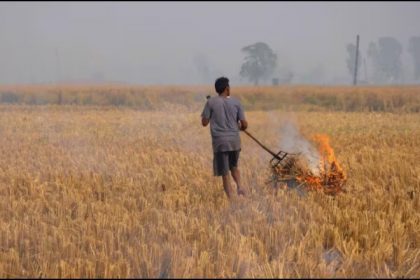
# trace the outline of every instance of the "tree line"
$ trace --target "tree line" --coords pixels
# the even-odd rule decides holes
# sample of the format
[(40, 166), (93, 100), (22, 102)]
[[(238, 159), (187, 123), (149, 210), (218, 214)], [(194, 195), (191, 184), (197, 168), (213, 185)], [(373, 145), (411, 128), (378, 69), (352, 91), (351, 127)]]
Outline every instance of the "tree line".
[[(403, 64), (401, 58), (403, 52), (403, 48), (400, 42), (396, 39), (392, 37), (381, 37), (375, 42), (370, 42), (366, 55), (370, 65), (368, 78), (366, 62), (363, 54), (359, 51), (358, 60), (358, 67), (359, 77), (363, 76), (360, 71), (363, 64), (365, 68), (365, 72), (364, 83), (368, 83), (381, 84), (388, 84), (399, 83), (403, 81)], [(259, 42), (244, 47), (240, 50), (246, 54), (239, 73), (241, 77), (246, 79), (257, 86), (261, 81), (271, 78), (275, 69), (278, 65), (277, 56), (271, 48), (265, 42)], [(416, 81), (420, 80), (420, 36), (416, 36), (410, 38), (407, 50), (410, 56), (414, 66), (414, 78)], [(352, 76), (354, 72), (356, 52), (356, 45), (351, 43), (346, 45), (347, 56), (346, 63), (350, 76)], [(289, 73), (289, 80), (293, 77), (293, 73)], [(273, 79), (273, 83), (275, 83), (279, 79)]]

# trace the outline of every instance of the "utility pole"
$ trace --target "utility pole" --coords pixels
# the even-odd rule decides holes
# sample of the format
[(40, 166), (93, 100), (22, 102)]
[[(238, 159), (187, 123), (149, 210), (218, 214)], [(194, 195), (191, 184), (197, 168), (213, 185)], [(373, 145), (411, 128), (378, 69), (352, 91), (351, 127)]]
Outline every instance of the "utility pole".
[(367, 72), (366, 59), (365, 58), (363, 59), (364, 65), (365, 79), (366, 84), (368, 81), (368, 76)]
[(357, 83), (357, 71), (358, 67), (359, 45), (359, 35), (357, 35), (356, 48), (356, 52), (355, 63), (353, 85), (356, 85)]
[[(61, 79), (61, 68), (60, 59), (58, 51), (58, 50), (57, 46), (55, 50), (56, 58), (56, 65), (57, 67), (56, 72), (57, 70), (56, 79), (56, 85), (59, 86), (58, 85)], [(58, 94), (57, 104), (61, 105), (62, 103), (62, 93), (60, 88), (58, 86)]]

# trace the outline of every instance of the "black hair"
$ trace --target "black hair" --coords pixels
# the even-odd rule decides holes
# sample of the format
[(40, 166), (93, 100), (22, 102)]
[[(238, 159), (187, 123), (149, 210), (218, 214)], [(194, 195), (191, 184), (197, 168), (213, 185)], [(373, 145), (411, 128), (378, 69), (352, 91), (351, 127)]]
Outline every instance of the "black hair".
[(219, 95), (223, 93), (228, 86), (229, 88), (229, 79), (225, 77), (219, 77), (215, 82), (215, 89), (216, 91)]

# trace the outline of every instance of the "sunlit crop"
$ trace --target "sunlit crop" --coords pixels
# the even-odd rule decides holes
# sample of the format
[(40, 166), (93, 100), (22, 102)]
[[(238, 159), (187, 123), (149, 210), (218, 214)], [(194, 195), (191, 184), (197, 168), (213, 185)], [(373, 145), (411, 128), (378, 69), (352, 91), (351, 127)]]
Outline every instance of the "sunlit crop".
[[(251, 132), (273, 150), (278, 150), (283, 120), (293, 119), (307, 139), (316, 134), (327, 135), (335, 157), (346, 174), (346, 191), (332, 197), (319, 192), (308, 192), (302, 195), (293, 190), (283, 189), (276, 191), (266, 182), (270, 177), (269, 155), (245, 135), (241, 133), (242, 149), (239, 163), (243, 182), (250, 194), (247, 198), (236, 197), (230, 203), (223, 190), (221, 179), (213, 176), (210, 130), (201, 126), (199, 113), (205, 101), (199, 94), (192, 108), (180, 103), (148, 111), (128, 106), (114, 107), (62, 105), (0, 105), (0, 277), (120, 277), (409, 277), (420, 278), (420, 114), (415, 112), (344, 112), (339, 110), (311, 112), (304, 110), (291, 112), (248, 106), (246, 114)], [(71, 98), (63, 93), (63, 101)], [(418, 100), (414, 92), (409, 97)]]

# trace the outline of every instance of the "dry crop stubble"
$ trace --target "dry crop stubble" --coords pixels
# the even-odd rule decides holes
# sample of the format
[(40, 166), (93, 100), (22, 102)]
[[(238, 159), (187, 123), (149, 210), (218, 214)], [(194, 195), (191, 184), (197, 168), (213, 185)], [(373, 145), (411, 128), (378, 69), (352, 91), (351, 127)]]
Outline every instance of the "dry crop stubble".
[[(269, 173), (268, 161), (271, 157), (243, 134), (240, 164), (243, 180), (250, 192), (249, 198), (230, 203), (226, 199), (220, 180), (212, 176), (212, 154), (209, 130), (200, 126), (199, 112), (192, 113), (185, 110), (145, 112), (126, 109), (69, 106), (45, 107), (3, 106), (0, 111), (0, 195), (0, 277), (302, 277), (420, 277), (420, 249), (419, 209), (420, 169), (417, 158), (420, 153), (420, 114), (297, 112), (293, 114), (303, 134), (325, 133), (330, 136), (331, 145), (348, 176), (347, 192), (332, 198), (312, 191), (303, 197), (292, 191), (273, 192), (265, 183)], [(247, 111), (251, 131), (275, 151), (279, 146), (281, 120), (289, 116), (277, 111)]]

